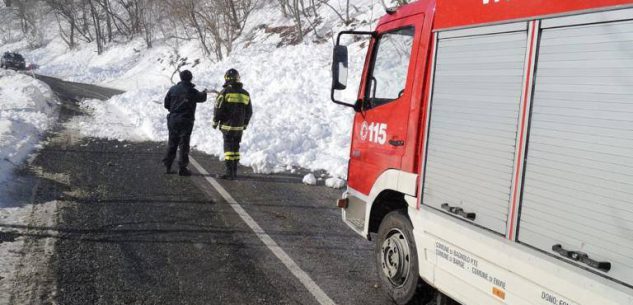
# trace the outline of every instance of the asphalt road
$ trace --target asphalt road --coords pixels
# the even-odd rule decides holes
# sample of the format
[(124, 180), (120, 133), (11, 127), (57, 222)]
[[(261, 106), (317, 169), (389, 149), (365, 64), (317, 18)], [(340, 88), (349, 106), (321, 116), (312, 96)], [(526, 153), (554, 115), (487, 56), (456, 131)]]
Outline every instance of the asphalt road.
[[(63, 103), (59, 127), (50, 133), (46, 144), (29, 167), (48, 174), (35, 176), (32, 169), (21, 171), (11, 194), (15, 199), (37, 204), (57, 200), (56, 220), (54, 227), (34, 227), (24, 234), (25, 238), (55, 238), (48, 270), (47, 289), (41, 289), (25, 303), (24, 298), (14, 298), (15, 304), (262, 304), (319, 304), (312, 292), (287, 267), (233, 209), (199, 172), (190, 178), (164, 174), (160, 162), (166, 143), (124, 142), (78, 137), (76, 131), (65, 129), (62, 123), (74, 116), (85, 115), (77, 106), (77, 101), (86, 97), (102, 99), (121, 92), (89, 85), (70, 83), (47, 77), (39, 77), (56, 91)], [(256, 175), (242, 167), (239, 181), (218, 181), (226, 190), (291, 260), (336, 304), (393, 304), (383, 293), (376, 280), (372, 257), (373, 244), (360, 238), (343, 223), (334, 203), (342, 191), (318, 186), (304, 186), (298, 174)], [(222, 172), (222, 165), (215, 157), (194, 151), (193, 156), (210, 174)], [(22, 276), (21, 281), (41, 280), (42, 276)]]

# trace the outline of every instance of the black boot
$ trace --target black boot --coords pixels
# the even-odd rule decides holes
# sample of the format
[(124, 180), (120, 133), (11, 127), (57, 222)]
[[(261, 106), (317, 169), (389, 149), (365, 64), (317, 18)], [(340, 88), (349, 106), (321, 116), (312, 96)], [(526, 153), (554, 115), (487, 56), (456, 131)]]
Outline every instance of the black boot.
[(181, 167), (178, 173), (181, 176), (191, 176), (191, 172), (185, 167), (182, 168)]
[(172, 170), (172, 165), (167, 159), (163, 159), (161, 163), (164, 165), (165, 170), (165, 174), (172, 174), (176, 173)]
[(233, 179), (237, 179), (237, 169), (238, 171), (239, 160), (233, 160), (232, 163), (232, 177)]
[(234, 162), (231, 160), (225, 160), (225, 174), (221, 175), (220, 177), (221, 179), (232, 180), (233, 178), (232, 163)]

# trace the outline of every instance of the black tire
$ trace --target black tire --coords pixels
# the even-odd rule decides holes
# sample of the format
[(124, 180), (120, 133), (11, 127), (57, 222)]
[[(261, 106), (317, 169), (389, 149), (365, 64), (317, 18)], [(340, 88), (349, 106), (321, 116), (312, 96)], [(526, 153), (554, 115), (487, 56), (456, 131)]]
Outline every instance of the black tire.
[(377, 238), (375, 248), (375, 261), (378, 275), (382, 286), (395, 303), (402, 305), (408, 304), (422, 297), (415, 294), (422, 292), (428, 289), (419, 289), (421, 282), (419, 275), (419, 268), (416, 248), (411, 221), (403, 211), (398, 210), (388, 213), (381, 223), (377, 234)]

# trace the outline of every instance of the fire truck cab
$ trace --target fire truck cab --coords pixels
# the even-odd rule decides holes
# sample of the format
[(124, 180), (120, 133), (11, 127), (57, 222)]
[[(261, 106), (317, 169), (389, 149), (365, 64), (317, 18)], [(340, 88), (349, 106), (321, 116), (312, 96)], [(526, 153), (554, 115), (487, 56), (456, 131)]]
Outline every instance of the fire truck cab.
[[(332, 100), (355, 109), (348, 175), (348, 189), (338, 203), (346, 223), (363, 237), (375, 239), (375, 263), (383, 287), (396, 303), (405, 304), (414, 298), (428, 298), (435, 289), (464, 305), (518, 304), (545, 305), (633, 305), (633, 0), (422, 0), (387, 11), (373, 32), (341, 32), (334, 50)], [(357, 101), (340, 101), (336, 92), (346, 88), (348, 48), (340, 43), (342, 35), (366, 35), (369, 42)]]

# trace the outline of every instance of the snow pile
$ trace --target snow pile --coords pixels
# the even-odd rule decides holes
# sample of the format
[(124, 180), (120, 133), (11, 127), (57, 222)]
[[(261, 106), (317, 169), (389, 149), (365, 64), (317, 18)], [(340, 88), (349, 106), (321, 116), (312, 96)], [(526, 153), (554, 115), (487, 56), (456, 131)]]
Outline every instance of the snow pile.
[(11, 71), (1, 70), (0, 75), (0, 185), (5, 181), (11, 169), (22, 162), (26, 157), (38, 144), (42, 135), (56, 120), (56, 113), (57, 103), (50, 88), (45, 84), (28, 76)]
[[(251, 92), (254, 114), (250, 124), (244, 135), (241, 148), (243, 165), (250, 166), (257, 173), (283, 172), (288, 166), (293, 166), (316, 170), (323, 169), (339, 177), (345, 177), (352, 114), (351, 110), (341, 108), (329, 102), (326, 89), (329, 79), (329, 71), (326, 62), (330, 55), (329, 49), (316, 53), (313, 47), (306, 45), (292, 46), (292, 52), (288, 54), (288, 48), (271, 50), (247, 49), (239, 56), (233, 57), (231, 61), (216, 65), (203, 73), (194, 76), (194, 82), (200, 83), (199, 89), (207, 88), (221, 89), (222, 76), (229, 64), (241, 71), (245, 89)], [(139, 133), (154, 141), (166, 141), (168, 134), (165, 111), (162, 102), (169, 87), (165, 85), (149, 89), (133, 90), (113, 98), (106, 102), (84, 101), (81, 106), (94, 113), (95, 121), (80, 123), (82, 134), (117, 139), (137, 139)], [(207, 103), (199, 105), (191, 145), (202, 151), (219, 156), (223, 156), (223, 150), (221, 133), (211, 128), (215, 95), (210, 94)], [(305, 63), (305, 69), (295, 70), (296, 62), (308, 56), (318, 57)], [(131, 132), (130, 126), (134, 126), (137, 131)], [(251, 64), (258, 61), (258, 65)]]
[(316, 185), (317, 183), (317, 178), (313, 175), (315, 174), (309, 173), (303, 177), (302, 183), (308, 185)]
[(344, 187), (345, 186), (345, 182), (344, 180), (339, 178), (333, 177), (334, 178), (330, 178), (326, 179), (325, 184), (327, 187), (339, 189)]
[(131, 141), (144, 141), (150, 139), (127, 115), (120, 107), (109, 102), (105, 102), (100, 100), (90, 99), (81, 102), (81, 108), (92, 114), (92, 117), (80, 116), (73, 117), (65, 126), (70, 129), (78, 131), (83, 137), (90, 137), (105, 138), (122, 141), (128, 140)]
[[(27, 60), (36, 62), (41, 68), (39, 72), (73, 81), (88, 82), (128, 90), (125, 94), (115, 97), (107, 102), (85, 101), (82, 106), (96, 115), (94, 120), (72, 122), (83, 135), (128, 140), (167, 141), (166, 112), (162, 106), (163, 96), (172, 84), (170, 79), (174, 68), (170, 63), (176, 54), (188, 58), (189, 64), (182, 68), (191, 70), (198, 88), (221, 89), (224, 71), (236, 67), (241, 73), (245, 88), (251, 93), (254, 109), (254, 116), (242, 142), (242, 165), (249, 166), (257, 173), (281, 172), (290, 167), (300, 167), (312, 170), (325, 170), (333, 177), (346, 178), (353, 113), (351, 109), (333, 104), (330, 100), (332, 46), (336, 33), (346, 29), (371, 30), (378, 17), (384, 14), (381, 4), (362, 0), (351, 0), (351, 14), (355, 21), (348, 26), (343, 25), (336, 13), (325, 4), (319, 7), (320, 21), (316, 32), (310, 31), (301, 44), (284, 46), (281, 35), (270, 29), (292, 26), (292, 19), (283, 17), (272, 2), (253, 12), (241, 37), (230, 56), (219, 62), (215, 62), (203, 53), (197, 41), (173, 41), (157, 40), (152, 49), (146, 49), (142, 39), (108, 45), (108, 50), (101, 55), (96, 54), (94, 45), (82, 44), (70, 51), (59, 37), (52, 38), (44, 47), (34, 50), (22, 50)], [(209, 95), (210, 101), (199, 107), (192, 143), (199, 150), (222, 157), (222, 142), (220, 133), (211, 128), (214, 95)], [(360, 75), (367, 49), (367, 43), (361, 40), (350, 44), (350, 77), (347, 90), (341, 95), (345, 101), (355, 101)], [(18, 43), (1, 47), (20, 51), (22, 46)], [(335, 8), (344, 2), (330, 1)]]
[[(136, 39), (130, 42), (114, 44), (100, 56), (96, 53), (93, 45), (82, 44), (70, 52), (61, 39), (56, 38), (42, 48), (24, 52), (27, 60), (39, 64), (38, 73), (58, 77), (68, 81), (98, 84), (123, 89), (131, 89), (151, 87), (161, 83), (166, 84), (170, 82), (170, 75), (173, 69), (168, 70), (168, 65), (163, 66), (158, 63), (159, 58), (166, 58), (172, 50), (167, 46), (158, 46), (152, 49), (145, 49), (142, 39)], [(196, 42), (189, 42), (190, 46)]]

